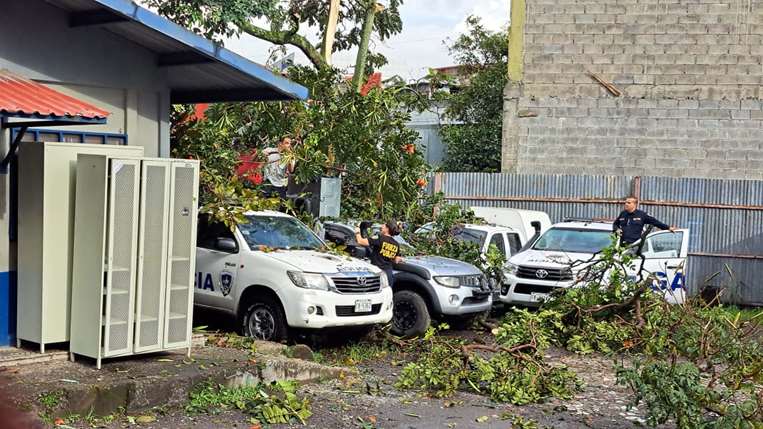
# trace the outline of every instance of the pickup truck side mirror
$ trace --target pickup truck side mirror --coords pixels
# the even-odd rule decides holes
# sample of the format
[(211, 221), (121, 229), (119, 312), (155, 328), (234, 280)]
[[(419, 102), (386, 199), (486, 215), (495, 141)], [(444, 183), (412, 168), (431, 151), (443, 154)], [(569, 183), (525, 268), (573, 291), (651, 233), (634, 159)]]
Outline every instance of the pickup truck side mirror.
[(237, 245), (234, 239), (222, 237), (218, 237), (216, 241), (216, 249), (224, 252), (233, 253), (237, 251)]
[(541, 223), (538, 221), (533, 221), (532, 220), (531, 225), (535, 231), (536, 234), (539, 234), (541, 230)]

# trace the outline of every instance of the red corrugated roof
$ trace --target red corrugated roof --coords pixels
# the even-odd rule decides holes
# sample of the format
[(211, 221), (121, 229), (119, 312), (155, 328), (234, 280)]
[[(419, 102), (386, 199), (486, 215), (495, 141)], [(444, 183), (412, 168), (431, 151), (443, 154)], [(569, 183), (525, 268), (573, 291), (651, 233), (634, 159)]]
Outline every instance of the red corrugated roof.
[(52, 89), (44, 85), (22, 77), (5, 70), (0, 70), (0, 113), (11, 115), (31, 115), (65, 117), (79, 117), (87, 119), (101, 119), (106, 117), (111, 113)]

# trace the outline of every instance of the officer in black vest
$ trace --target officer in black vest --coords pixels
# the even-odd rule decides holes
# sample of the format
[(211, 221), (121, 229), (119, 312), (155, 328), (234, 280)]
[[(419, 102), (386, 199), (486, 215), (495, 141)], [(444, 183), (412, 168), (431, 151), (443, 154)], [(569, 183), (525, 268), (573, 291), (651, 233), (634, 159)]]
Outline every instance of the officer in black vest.
[(638, 205), (638, 198), (631, 196), (625, 199), (624, 209), (613, 223), (613, 232), (621, 234), (621, 242), (624, 244), (632, 244), (640, 239), (645, 225), (653, 225), (662, 230), (669, 230), (672, 232), (676, 229), (675, 226), (670, 226), (649, 215), (645, 212), (637, 209)]

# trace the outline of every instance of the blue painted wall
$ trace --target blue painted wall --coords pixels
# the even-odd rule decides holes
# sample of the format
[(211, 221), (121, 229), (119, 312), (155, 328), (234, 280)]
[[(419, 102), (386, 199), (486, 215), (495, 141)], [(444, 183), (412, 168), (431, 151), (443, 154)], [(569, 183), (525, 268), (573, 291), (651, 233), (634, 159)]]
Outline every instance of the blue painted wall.
[(16, 290), (17, 286), (16, 279), (16, 271), (10, 272), (0, 272), (0, 346), (7, 346), (15, 343), (16, 323)]

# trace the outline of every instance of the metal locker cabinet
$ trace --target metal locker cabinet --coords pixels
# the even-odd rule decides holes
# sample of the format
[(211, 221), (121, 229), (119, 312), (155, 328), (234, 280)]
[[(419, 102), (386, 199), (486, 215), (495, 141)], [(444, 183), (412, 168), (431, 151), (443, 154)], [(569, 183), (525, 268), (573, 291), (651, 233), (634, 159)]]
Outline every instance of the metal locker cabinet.
[(108, 217), (107, 218), (107, 250), (104, 270), (106, 279), (104, 325), (104, 350), (103, 357), (107, 357), (132, 353), (133, 347), (134, 301), (136, 276), (138, 219), (140, 179), (140, 160), (111, 159), (110, 164)]
[(71, 284), (74, 229), (76, 171), (78, 154), (107, 154), (112, 156), (139, 157), (143, 155), (143, 148), (138, 146), (120, 146), (97, 144), (41, 142), (25, 142), (19, 148), (18, 254), (17, 339), (40, 344), (40, 351), (44, 352), (45, 344), (69, 341)]
[(187, 347), (190, 354), (193, 299), (193, 285), (195, 265), (195, 251), (198, 199), (198, 183), (199, 165), (198, 161), (176, 161), (172, 162), (171, 172), (170, 205), (170, 224), (168, 240), (168, 263), (169, 289), (166, 301), (165, 315), (164, 349)]
[(102, 358), (130, 354), (133, 350), (133, 328), (137, 255), (140, 161), (136, 159), (112, 159), (106, 156), (92, 155), (79, 155), (77, 166), (76, 202), (72, 279), (71, 334), (70, 349), (72, 359), (77, 354), (95, 358), (99, 369)]
[(141, 171), (141, 191), (138, 263), (136, 295), (135, 326), (135, 353), (148, 352), (161, 350), (164, 328), (164, 305), (167, 287), (167, 246), (169, 219), (171, 168), (171, 162), (167, 160), (143, 160)]

